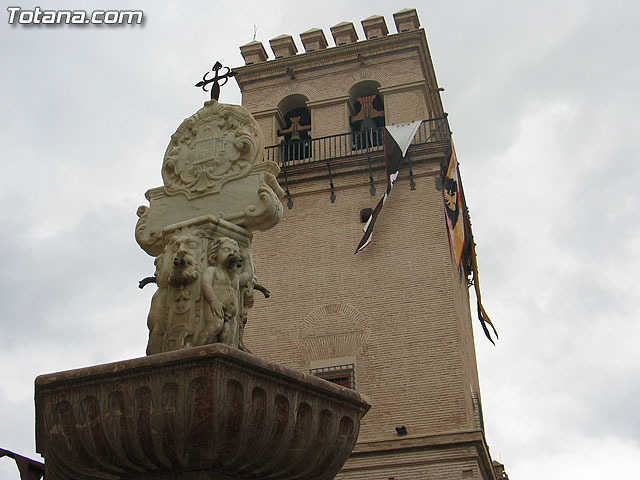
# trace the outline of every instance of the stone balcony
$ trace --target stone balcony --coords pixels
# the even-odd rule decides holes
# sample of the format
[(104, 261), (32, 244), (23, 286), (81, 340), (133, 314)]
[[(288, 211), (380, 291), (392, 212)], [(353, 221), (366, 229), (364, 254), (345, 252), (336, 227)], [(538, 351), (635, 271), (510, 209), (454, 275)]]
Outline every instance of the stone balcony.
[[(264, 161), (272, 161), (285, 168), (317, 162), (376, 153), (383, 154), (385, 126), (365, 131), (343, 133), (335, 135), (290, 142), (265, 147), (264, 154)], [(450, 132), (446, 114), (444, 117), (423, 120), (413, 140), (411, 145), (424, 145), (450, 142)]]
[[(338, 181), (345, 186), (359, 180), (348, 180), (346, 176), (366, 178), (372, 196), (377, 192), (374, 183), (382, 181), (378, 172), (385, 170), (384, 147), (384, 127), (364, 131), (352, 132), (298, 141), (285, 142), (264, 148), (264, 161), (276, 162), (281, 168), (278, 180), (284, 187), (288, 207), (292, 208), (293, 203), (292, 196), (316, 188), (302, 185), (316, 182), (321, 178), (327, 188), (331, 202), (335, 202), (337, 187), (333, 180), (338, 177), (342, 178)], [(410, 147), (407, 162), (402, 168), (407, 168), (413, 189), (414, 183), (412, 165), (423, 162), (427, 159), (436, 157), (445, 162), (450, 151), (451, 135), (446, 113), (443, 117), (423, 120), (416, 133)]]

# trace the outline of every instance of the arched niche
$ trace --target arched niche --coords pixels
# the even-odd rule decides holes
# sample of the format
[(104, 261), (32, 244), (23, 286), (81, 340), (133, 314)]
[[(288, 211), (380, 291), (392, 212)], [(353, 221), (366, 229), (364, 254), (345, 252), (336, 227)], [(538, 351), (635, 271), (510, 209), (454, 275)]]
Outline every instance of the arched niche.
[(292, 94), (281, 100), (278, 105), (278, 109), (281, 114), (284, 121), (282, 128), (278, 131), (278, 135), (284, 137), (286, 142), (297, 137), (294, 132), (299, 132), (301, 139), (310, 138), (309, 133), (311, 129), (311, 116), (307, 104), (308, 98), (301, 94)]
[(310, 157), (311, 123), (311, 117), (309, 109), (307, 105), (308, 98), (304, 95), (300, 94), (291, 94), (280, 101), (278, 105), (278, 109), (282, 116), (283, 122), (282, 128), (278, 130), (278, 136), (281, 137), (281, 142), (285, 161), (299, 160)]
[(353, 136), (353, 142), (354, 148), (365, 148), (378, 146), (382, 144), (382, 129), (385, 125), (384, 106), (383, 100), (379, 91), (380, 83), (374, 80), (364, 80), (353, 85), (349, 91), (350, 102), (353, 107), (353, 113), (350, 117), (350, 125)]

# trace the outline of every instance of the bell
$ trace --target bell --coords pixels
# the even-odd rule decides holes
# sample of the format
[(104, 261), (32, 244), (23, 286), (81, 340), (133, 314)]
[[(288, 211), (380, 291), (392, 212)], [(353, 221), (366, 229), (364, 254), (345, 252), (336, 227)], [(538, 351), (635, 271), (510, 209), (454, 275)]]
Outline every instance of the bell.
[(376, 129), (376, 125), (374, 119), (370, 118), (371, 117), (366, 117), (361, 121), (360, 131), (367, 131), (372, 129)]
[(302, 140), (301, 137), (300, 132), (296, 130), (291, 133), (290, 140), (291, 142), (296, 141), (300, 142)]

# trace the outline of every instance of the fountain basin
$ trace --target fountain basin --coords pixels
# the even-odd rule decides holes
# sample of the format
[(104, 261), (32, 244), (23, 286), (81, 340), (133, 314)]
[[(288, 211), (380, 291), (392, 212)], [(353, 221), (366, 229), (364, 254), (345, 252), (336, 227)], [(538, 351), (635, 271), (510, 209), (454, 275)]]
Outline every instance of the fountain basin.
[(101, 479), (206, 480), (249, 479), (330, 479), (335, 476), (351, 453), (357, 439), (362, 418), (370, 406), (363, 395), (299, 371), (284, 367), (222, 344), (214, 344), (135, 359), (40, 376), (36, 380), (36, 449), (45, 459), (47, 480)]

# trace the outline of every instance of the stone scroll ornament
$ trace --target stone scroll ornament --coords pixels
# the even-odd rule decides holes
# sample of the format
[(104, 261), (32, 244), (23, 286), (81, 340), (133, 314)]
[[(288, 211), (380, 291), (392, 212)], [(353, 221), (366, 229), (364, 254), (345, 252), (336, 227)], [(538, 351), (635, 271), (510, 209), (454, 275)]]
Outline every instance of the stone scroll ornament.
[(140, 287), (152, 282), (157, 283), (157, 290), (153, 296), (148, 317), (149, 337), (147, 355), (221, 342), (248, 352), (243, 342), (243, 334), (248, 312), (253, 304), (253, 294), (256, 289), (268, 296), (268, 291), (257, 282), (251, 251), (252, 231), (270, 229), (278, 223), (283, 213), (282, 202), (285, 193), (276, 180), (279, 170), (278, 164), (263, 161), (263, 139), (258, 124), (245, 108), (210, 100), (196, 113), (182, 122), (172, 137), (164, 157), (162, 168), (163, 186), (146, 191), (150, 205), (139, 207), (135, 233), (137, 242), (149, 254), (155, 257), (155, 275), (140, 282)]

